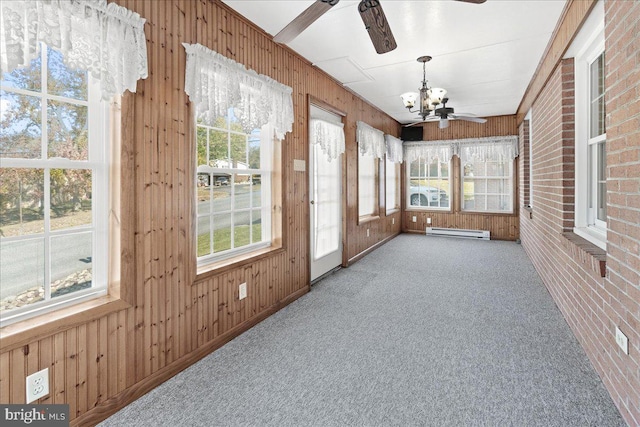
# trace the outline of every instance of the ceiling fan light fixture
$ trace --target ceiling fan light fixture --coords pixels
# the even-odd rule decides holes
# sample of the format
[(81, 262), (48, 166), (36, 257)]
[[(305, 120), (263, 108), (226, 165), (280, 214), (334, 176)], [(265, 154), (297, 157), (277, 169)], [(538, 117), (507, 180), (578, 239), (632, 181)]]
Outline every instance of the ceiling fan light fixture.
[(416, 101), (419, 95), (419, 113), (422, 117), (423, 120), (433, 112), (438, 104), (439, 105), (446, 94), (446, 90), (439, 88), (435, 88), (433, 89), (428, 86), (428, 82), (426, 78), (426, 62), (430, 61), (433, 57), (424, 55), (416, 59), (423, 64), (423, 78), (421, 87), (419, 90), (419, 94), (410, 92), (401, 95), (405, 107), (409, 109), (409, 111), (413, 113), (412, 109), (415, 105)]
[(410, 109), (414, 107), (417, 99), (418, 99), (418, 94), (414, 92), (408, 92), (401, 95), (401, 96), (403, 103), (406, 108)]
[(446, 95), (447, 91), (445, 89), (441, 88), (431, 88), (430, 91), (430, 98), (432, 102), (434, 105), (441, 104)]

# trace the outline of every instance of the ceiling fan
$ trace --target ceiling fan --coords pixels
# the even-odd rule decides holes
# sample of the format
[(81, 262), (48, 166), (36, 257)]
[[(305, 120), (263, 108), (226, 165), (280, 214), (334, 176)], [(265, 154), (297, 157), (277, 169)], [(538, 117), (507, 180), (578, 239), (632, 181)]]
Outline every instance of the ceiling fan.
[[(386, 53), (395, 49), (397, 45), (379, 0), (361, 0), (358, 5), (358, 10), (375, 48), (378, 54)], [(287, 43), (292, 40), (339, 2), (339, 0), (317, 0), (294, 19), (277, 34), (275, 35), (274, 40), (279, 43)], [(465, 2), (478, 4), (483, 3), (487, 0), (455, 0)]]
[(433, 114), (428, 116), (421, 121), (405, 125), (405, 127), (409, 127), (421, 123), (435, 121), (439, 121), (439, 128), (442, 129), (449, 127), (449, 119), (463, 120), (478, 123), (486, 123), (487, 120), (483, 118), (477, 117), (467, 113), (459, 114), (455, 114), (454, 108), (445, 106), (449, 99), (444, 97), (442, 100), (442, 107), (436, 108), (433, 112)]

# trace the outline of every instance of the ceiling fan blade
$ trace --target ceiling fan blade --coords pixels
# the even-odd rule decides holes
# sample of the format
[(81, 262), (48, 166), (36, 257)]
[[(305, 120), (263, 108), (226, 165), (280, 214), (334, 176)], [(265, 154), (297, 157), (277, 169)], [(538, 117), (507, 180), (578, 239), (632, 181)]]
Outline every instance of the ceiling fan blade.
[(466, 116), (456, 115), (451, 117), (457, 119), (467, 121), (479, 123), (485, 123), (488, 121), (487, 120), (483, 118), (474, 117)]
[(403, 127), (411, 127), (415, 125), (423, 123), (423, 121), (419, 121), (417, 122), (416, 122), (408, 124), (403, 125)]
[(455, 1), (468, 2), (466, 3), (481, 4), (483, 3), (487, 0), (457, 0)]
[(449, 125), (449, 120), (448, 118), (444, 118), (439, 121), (439, 128), (442, 129), (447, 128)]
[(378, 54), (383, 54), (395, 49), (397, 45), (379, 0), (362, 0), (358, 6), (360, 14), (374, 46)]
[(337, 4), (339, 0), (317, 0), (306, 9), (279, 32), (274, 36), (274, 41), (278, 43), (288, 43), (294, 39), (308, 27), (336, 4)]

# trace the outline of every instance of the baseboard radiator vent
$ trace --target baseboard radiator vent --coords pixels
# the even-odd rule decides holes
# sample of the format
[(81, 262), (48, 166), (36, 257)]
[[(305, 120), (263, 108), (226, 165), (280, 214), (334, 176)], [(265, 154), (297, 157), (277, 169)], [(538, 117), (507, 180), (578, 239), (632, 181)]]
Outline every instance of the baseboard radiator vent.
[(490, 240), (490, 231), (486, 230), (473, 230), (449, 228), (426, 227), (426, 235), (448, 236), (465, 238), (478, 239)]

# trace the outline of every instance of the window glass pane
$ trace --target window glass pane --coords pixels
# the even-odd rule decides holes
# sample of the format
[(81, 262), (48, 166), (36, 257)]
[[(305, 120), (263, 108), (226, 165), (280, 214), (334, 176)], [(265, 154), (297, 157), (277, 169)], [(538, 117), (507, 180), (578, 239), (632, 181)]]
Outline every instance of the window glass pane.
[(9, 158), (40, 158), (42, 153), (41, 107), (41, 99), (37, 97), (18, 94), (2, 90), (0, 94), (0, 157)]
[(252, 207), (256, 208), (262, 206), (262, 193), (261, 174), (255, 174), (251, 176), (251, 189)]
[(409, 185), (408, 203), (410, 207), (418, 207), (449, 208), (449, 164), (440, 162), (436, 160), (428, 164), (425, 163), (423, 159), (420, 159), (420, 168), (417, 175), (410, 178)]
[(590, 65), (590, 137), (592, 138), (605, 133), (605, 114), (604, 91), (604, 53)]
[(247, 137), (243, 134), (241, 135), (233, 133), (230, 135), (231, 147), (231, 154), (232, 168), (244, 169), (248, 169), (247, 154)]
[(235, 210), (242, 209), (246, 209), (252, 207), (250, 206), (252, 196), (251, 191), (251, 175), (241, 174), (234, 174), (233, 177), (234, 204), (233, 209)]
[(250, 211), (242, 211), (234, 213), (234, 247), (237, 248), (248, 245), (250, 242), (250, 223), (251, 225)]
[(88, 111), (88, 107), (50, 100), (47, 102), (48, 146), (48, 154), (49, 158), (58, 157), (76, 160), (88, 160), (88, 129), (87, 125)]
[(598, 144), (597, 151), (598, 149), (598, 182), (597, 187), (598, 209), (597, 218), (602, 221), (606, 221), (607, 217), (606, 192), (606, 144), (603, 142)]
[[(0, 168), (0, 236), (8, 237), (40, 233), (44, 232), (44, 171), (39, 169)], [(0, 262), (4, 264), (6, 260), (2, 259)]]
[(375, 211), (375, 201), (376, 187), (375, 170), (376, 160), (373, 156), (367, 155), (359, 155), (358, 160), (358, 192), (359, 198), (358, 200), (359, 216), (372, 215)]
[(197, 214), (200, 215), (205, 214), (209, 214), (211, 210), (211, 194), (213, 190), (210, 184), (211, 179), (211, 175), (207, 173), (198, 173), (197, 188)]
[(32, 60), (29, 67), (20, 67), (15, 69), (10, 73), (2, 73), (2, 80), (1, 82), (2, 86), (29, 90), (39, 92), (41, 91), (41, 56), (39, 56)]
[(229, 214), (213, 215), (214, 229), (214, 251), (215, 253), (231, 249), (231, 214), (227, 213)]
[(79, 233), (67, 235), (51, 237), (51, 297), (53, 298), (64, 295), (84, 289), (90, 288), (92, 284), (92, 247), (93, 233)]
[(385, 204), (387, 211), (394, 209), (398, 206), (397, 199), (398, 192), (397, 179), (397, 164), (386, 160), (385, 165), (386, 180), (385, 187)]
[(419, 159), (412, 162), (411, 161), (410, 168), (410, 175), (412, 178), (415, 177), (419, 177), (420, 175), (420, 161)]
[(50, 185), (51, 229), (56, 230), (87, 225), (91, 225), (92, 221), (92, 178), (90, 170), (59, 169), (50, 169)]
[(59, 52), (47, 47), (47, 89), (50, 94), (81, 100), (87, 100), (87, 85), (88, 79), (86, 71), (78, 71), (67, 68), (63, 61), (63, 55)]
[(213, 195), (213, 212), (216, 213), (228, 212), (232, 209), (231, 200), (231, 192), (230, 177), (223, 174), (214, 174), (212, 178), (214, 182)]
[(248, 156), (249, 164), (249, 168), (254, 169), (260, 169), (261, 160), (260, 141), (260, 129), (255, 129), (249, 137), (249, 151)]
[(214, 167), (225, 168), (230, 168), (229, 160), (228, 137), (228, 133), (224, 131), (210, 129), (209, 134), (209, 165)]
[(203, 165), (207, 165), (207, 134), (208, 130), (205, 128), (197, 125), (196, 145), (197, 143), (197, 166)]
[(251, 243), (258, 243), (262, 241), (262, 225), (261, 210), (253, 210), (251, 217), (252, 217), (251, 224), (252, 230)]
[(211, 253), (210, 217), (208, 215), (203, 217), (198, 217), (197, 226), (198, 231), (197, 236), (197, 257), (208, 255)]
[(44, 296), (44, 238), (9, 242), (0, 239), (0, 283), (0, 312), (17, 308), (42, 300)]

